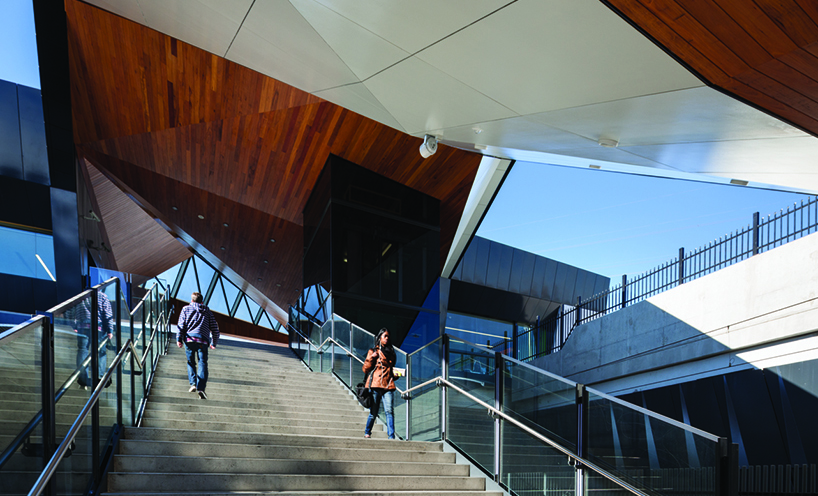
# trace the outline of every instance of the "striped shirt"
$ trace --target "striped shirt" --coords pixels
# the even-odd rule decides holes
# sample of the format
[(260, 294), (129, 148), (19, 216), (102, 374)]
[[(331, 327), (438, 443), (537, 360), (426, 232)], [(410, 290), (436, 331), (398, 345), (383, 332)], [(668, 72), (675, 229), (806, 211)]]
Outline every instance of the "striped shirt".
[(209, 344), (216, 346), (219, 338), (219, 330), (215, 319), (212, 313), (204, 304), (198, 303), (192, 303), (182, 308), (177, 325), (177, 342), (182, 342), (191, 341)]

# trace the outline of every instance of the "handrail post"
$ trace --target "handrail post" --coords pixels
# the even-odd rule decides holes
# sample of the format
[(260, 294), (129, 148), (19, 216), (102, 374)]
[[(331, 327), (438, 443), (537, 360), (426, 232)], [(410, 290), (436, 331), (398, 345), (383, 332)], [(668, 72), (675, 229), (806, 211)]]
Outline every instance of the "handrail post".
[(683, 247), (679, 249), (678, 262), (678, 286), (684, 283), (685, 272), (684, 269), (684, 249)]
[(623, 310), (626, 306), (627, 298), (627, 275), (623, 273), (622, 277), (622, 281), (621, 288), (622, 286), (621, 295), (621, 307)]
[[(98, 371), (99, 369), (99, 331), (100, 327), (99, 318), (99, 308), (98, 304), (99, 292), (98, 288), (93, 288), (91, 296), (92, 300), (91, 305), (91, 316), (90, 337), (91, 369), (90, 375), (91, 379), (92, 390), (96, 390), (99, 383)], [(100, 474), (100, 429), (99, 402), (95, 402), (92, 408), (92, 476), (94, 487), (98, 485)]]
[[(440, 425), (441, 429), (441, 438), (444, 442), (446, 438), (448, 420), (447, 413), (447, 389), (445, 388), (440, 388), (441, 394), (441, 421)], [(443, 346), (441, 348), (442, 352), (441, 361), (441, 374), (444, 379), (448, 381), (449, 377), (448, 370), (449, 348), (449, 338), (447, 334), (443, 334), (442, 341)]]
[[(142, 346), (142, 352), (144, 357), (147, 350), (147, 344), (146, 342), (147, 338), (146, 334), (147, 334), (146, 318), (145, 313), (146, 315), (146, 304), (143, 303), (141, 306), (141, 324)], [(144, 368), (142, 371), (142, 401), (145, 401), (145, 397), (147, 393), (147, 389), (148, 369)]]
[(738, 496), (738, 444), (734, 443), (730, 443), (726, 437), (721, 437), (718, 442), (719, 458), (717, 465), (716, 483), (717, 485), (716, 494), (720, 496)]
[[(136, 387), (134, 371), (135, 369), (135, 358), (133, 352), (130, 355), (130, 385), (131, 407), (131, 420), (129, 425), (134, 426), (136, 423)], [(133, 345), (134, 339), (134, 323), (133, 314), (129, 313), (129, 318), (130, 340)]]
[[(411, 419), (412, 403), (407, 396), (405, 400), (406, 410), (406, 434), (405, 438), (407, 441), (411, 440), (411, 428), (410, 430)], [(411, 379), (411, 364), (412, 360), (411, 356), (407, 354), (406, 358), (405, 371), (406, 390), (410, 390), (412, 386)], [(352, 362), (350, 359), (350, 363)]]
[[(588, 392), (583, 384), (577, 384), (576, 391), (577, 431), (577, 455), (584, 460), (588, 457), (589, 418), (588, 420), (589, 403)], [(584, 496), (587, 491), (586, 484), (585, 469), (582, 463), (577, 461), (575, 467), (575, 492), (576, 496)]]
[[(115, 282), (115, 295), (116, 299), (115, 314), (115, 328), (116, 344), (117, 354), (122, 347), (121, 332), (121, 308), (122, 304), (121, 291), (121, 285), (118, 277)], [(121, 426), (123, 425), (123, 415), (122, 400), (123, 396), (122, 387), (122, 365), (121, 361), (117, 368), (116, 382), (117, 408), (117, 424)]]
[[(52, 314), (46, 314), (47, 318), (44, 322), (41, 339), (42, 355), (41, 354), (42, 366), (41, 370), (42, 416), (43, 467), (47, 465), (54, 453), (56, 445), (56, 418), (54, 348), (54, 319)], [(42, 493), (49, 496), (56, 496), (56, 486), (50, 480)]]
[(759, 233), (760, 215), (758, 211), (753, 214), (753, 221), (752, 244), (752, 255), (757, 255), (759, 252)]
[[(498, 483), (502, 481), (502, 468), (501, 464), (502, 450), (502, 420), (499, 416), (495, 419), (494, 426), (494, 481)], [(495, 352), (495, 409), (499, 411), (503, 411), (503, 385), (504, 381), (503, 372), (504, 369), (503, 354), (499, 352)]]

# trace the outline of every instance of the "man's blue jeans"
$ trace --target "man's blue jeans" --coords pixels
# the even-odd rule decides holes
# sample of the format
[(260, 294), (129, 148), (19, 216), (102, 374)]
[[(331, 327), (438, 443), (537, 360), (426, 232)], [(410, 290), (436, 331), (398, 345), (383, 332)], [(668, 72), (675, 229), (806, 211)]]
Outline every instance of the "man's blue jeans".
[(375, 400), (373, 405), (370, 409), (370, 413), (366, 423), (365, 432), (366, 435), (371, 435), (371, 431), (379, 412), (382, 401), (383, 403), (386, 417), (387, 433), (389, 439), (395, 439), (395, 434), (393, 408), (393, 396), (394, 390), (386, 390), (382, 388), (372, 388), (373, 396)]
[(208, 368), (207, 364), (208, 354), (208, 344), (189, 341), (185, 343), (185, 348), (187, 360), (187, 367), (190, 385), (196, 386), (198, 391), (205, 391), (208, 377)]
[[(77, 354), (76, 361), (77, 369), (80, 369), (82, 363), (89, 355), (91, 346), (89, 334), (91, 330), (79, 330), (77, 336)], [(90, 373), (91, 368), (90, 361), (88, 367), (82, 368), (76, 382), (81, 386), (93, 386), (93, 380)], [(98, 374), (97, 378), (101, 378), (107, 371), (107, 359), (106, 346), (98, 355)], [(98, 339), (101, 341), (106, 337), (104, 335)]]

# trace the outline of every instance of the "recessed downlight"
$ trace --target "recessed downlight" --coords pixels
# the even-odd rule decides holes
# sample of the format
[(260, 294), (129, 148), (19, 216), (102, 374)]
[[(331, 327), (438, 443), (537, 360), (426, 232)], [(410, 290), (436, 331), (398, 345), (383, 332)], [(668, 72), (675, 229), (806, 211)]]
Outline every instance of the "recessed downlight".
[(270, 237), (270, 242), (274, 243), (275, 241), (275, 239), (271, 238)]
[(227, 223), (223, 223), (224, 228), (225, 227), (229, 227), (229, 224)]
[(172, 210), (177, 211), (178, 211), (178, 207), (174, 206), (172, 206)]
[(202, 220), (205, 218), (204, 216), (200, 214), (199, 216), (198, 214), (198, 218)]

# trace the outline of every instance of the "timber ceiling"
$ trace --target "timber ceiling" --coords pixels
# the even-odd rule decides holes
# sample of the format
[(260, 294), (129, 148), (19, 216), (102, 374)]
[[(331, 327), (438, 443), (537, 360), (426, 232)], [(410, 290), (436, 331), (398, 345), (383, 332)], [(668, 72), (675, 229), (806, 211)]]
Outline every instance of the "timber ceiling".
[(818, 3), (813, 0), (658, 0), (605, 0), (608, 4), (710, 83), (818, 136)]
[[(450, 245), (482, 156), (442, 146), (436, 155), (424, 160), (418, 152), (421, 140), (153, 30), (81, 2), (66, 0), (74, 138), (78, 155), (106, 173), (181, 238), (196, 241), (210, 261), (214, 256), (277, 306), (285, 309), (296, 300), (300, 288), (303, 238), (301, 212), (326, 159), (332, 153), (441, 200), (441, 267)], [(132, 234), (135, 224), (126, 220), (105, 224), (109, 237)], [(161, 258), (160, 247), (142, 243), (135, 249), (143, 259)], [(141, 268), (148, 276), (160, 273), (163, 264)]]

